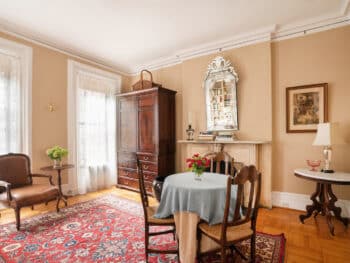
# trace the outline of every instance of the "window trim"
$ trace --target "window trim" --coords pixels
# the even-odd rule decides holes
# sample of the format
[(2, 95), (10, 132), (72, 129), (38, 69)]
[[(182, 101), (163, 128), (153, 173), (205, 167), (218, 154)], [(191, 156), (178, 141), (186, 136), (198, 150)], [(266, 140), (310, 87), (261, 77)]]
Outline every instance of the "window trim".
[(22, 92), (21, 101), (23, 111), (21, 117), (21, 127), (23, 128), (22, 132), (21, 151), (26, 154), (32, 157), (32, 63), (33, 51), (32, 47), (27, 46), (16, 42), (5, 39), (0, 37), (0, 52), (6, 55), (14, 56), (20, 58), (20, 83)]
[(71, 59), (68, 59), (68, 79), (67, 102), (67, 118), (68, 140), (68, 151), (69, 149), (68, 162), (71, 163), (76, 164), (74, 168), (68, 170), (68, 185), (66, 190), (71, 194), (78, 194), (77, 171), (78, 167), (77, 152), (77, 125), (76, 127), (77, 119), (77, 114), (79, 106), (77, 102), (77, 94), (78, 90), (76, 86), (78, 73), (81, 71), (83, 71), (85, 75), (86, 73), (94, 75), (95, 77), (115, 80), (118, 83), (115, 92), (116, 94), (120, 92), (121, 88), (121, 76), (117, 74), (102, 70), (95, 67), (80, 63)]

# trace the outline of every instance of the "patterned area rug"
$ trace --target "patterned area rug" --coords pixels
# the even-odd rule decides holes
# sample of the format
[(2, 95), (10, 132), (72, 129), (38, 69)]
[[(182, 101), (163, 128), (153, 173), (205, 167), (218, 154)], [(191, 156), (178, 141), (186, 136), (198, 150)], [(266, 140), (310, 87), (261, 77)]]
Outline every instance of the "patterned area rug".
[[(63, 208), (59, 213), (53, 212), (23, 220), (21, 231), (16, 231), (14, 223), (0, 225), (0, 262), (111, 262), (145, 262), (144, 247), (144, 228), (142, 206), (138, 203), (110, 194), (93, 200)], [(257, 262), (283, 262), (285, 246), (285, 239), (283, 234), (277, 236), (260, 233), (257, 236)], [(175, 246), (172, 235), (168, 234), (158, 237), (153, 237), (151, 244), (156, 246), (166, 248)], [(149, 262), (163, 263), (168, 262), (177, 262), (176, 255), (167, 255), (151, 254)], [(244, 253), (249, 254), (249, 243), (241, 243), (241, 248)], [(206, 262), (217, 262), (217, 257), (205, 259)]]

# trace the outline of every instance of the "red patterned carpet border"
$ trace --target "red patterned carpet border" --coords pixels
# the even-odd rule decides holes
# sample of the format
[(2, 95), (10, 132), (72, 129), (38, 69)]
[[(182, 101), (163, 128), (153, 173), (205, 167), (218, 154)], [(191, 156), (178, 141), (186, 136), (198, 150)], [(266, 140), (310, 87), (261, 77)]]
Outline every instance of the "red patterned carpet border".
[[(52, 212), (23, 220), (21, 231), (17, 231), (14, 223), (0, 225), (0, 263), (7, 262), (101, 262), (145, 262), (144, 247), (144, 226), (141, 204), (110, 194), (99, 198), (60, 209), (60, 213)], [(271, 262), (276, 263), (283, 262), (285, 247), (285, 239), (283, 235), (273, 235), (258, 233), (257, 238), (257, 262)], [(172, 234), (152, 238), (151, 244), (159, 247), (158, 243), (164, 248), (175, 247)], [(149, 261), (158, 263), (177, 262), (175, 255), (164, 255), (152, 254)], [(249, 243), (242, 241), (241, 250), (249, 256)], [(215, 258), (209, 258), (206, 262), (217, 262)]]

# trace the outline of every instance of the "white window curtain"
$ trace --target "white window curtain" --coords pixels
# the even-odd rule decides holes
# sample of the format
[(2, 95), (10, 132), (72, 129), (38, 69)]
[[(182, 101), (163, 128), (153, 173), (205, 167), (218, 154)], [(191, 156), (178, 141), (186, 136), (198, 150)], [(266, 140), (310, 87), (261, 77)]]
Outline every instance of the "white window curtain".
[(80, 73), (78, 77), (78, 98), (79, 102), (78, 125), (78, 136), (79, 140), (78, 149), (79, 174), (78, 179), (78, 187), (79, 193), (83, 193), (109, 187), (116, 183), (116, 131), (115, 127), (116, 123), (116, 107), (115, 96), (112, 92), (114, 89), (115, 82), (111, 80), (103, 80), (87, 74)]
[(31, 93), (32, 71), (32, 48), (6, 39), (0, 38), (0, 155), (11, 152), (16, 153), (23, 153), (31, 155)]
[[(73, 81), (70, 85), (68, 94), (69, 98), (68, 104), (69, 120), (69, 151), (71, 156), (69, 160), (76, 164), (76, 169), (69, 177), (70, 189), (74, 192), (81, 194), (110, 187), (116, 184), (116, 103), (115, 93), (119, 90), (120, 80), (118, 76), (75, 62), (71, 61), (69, 65), (71, 77), (69, 81)], [(75, 125), (72, 130), (71, 124)]]
[(22, 107), (20, 83), (20, 58), (0, 53), (0, 154), (5, 154), (11, 152), (21, 152), (23, 148), (22, 135), (23, 130), (21, 117)]

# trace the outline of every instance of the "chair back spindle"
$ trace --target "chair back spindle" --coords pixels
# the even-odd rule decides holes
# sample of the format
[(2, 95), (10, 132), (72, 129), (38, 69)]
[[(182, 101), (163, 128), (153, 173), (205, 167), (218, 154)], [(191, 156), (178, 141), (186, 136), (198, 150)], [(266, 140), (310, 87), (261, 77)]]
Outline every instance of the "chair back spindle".
[[(206, 158), (210, 159), (210, 172), (221, 173), (227, 175), (234, 175), (234, 160), (228, 153), (224, 151), (219, 151), (221, 152), (211, 152), (204, 155)], [(224, 167), (222, 167), (222, 164), (224, 164)], [(214, 169), (214, 165), (215, 163), (215, 167)]]

